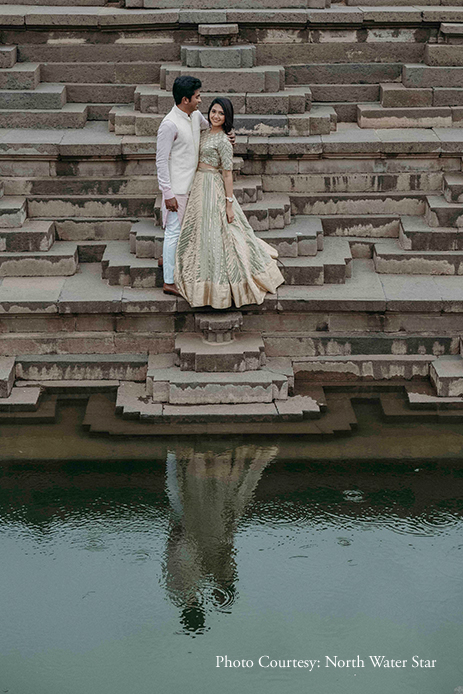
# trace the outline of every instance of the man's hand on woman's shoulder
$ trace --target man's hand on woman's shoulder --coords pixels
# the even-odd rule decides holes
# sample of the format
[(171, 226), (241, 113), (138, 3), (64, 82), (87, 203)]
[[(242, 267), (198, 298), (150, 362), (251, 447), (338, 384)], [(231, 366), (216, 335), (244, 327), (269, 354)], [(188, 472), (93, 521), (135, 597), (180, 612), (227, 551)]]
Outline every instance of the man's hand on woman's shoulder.
[(233, 128), (228, 134), (228, 138), (233, 147), (234, 146), (236, 141), (236, 136), (235, 131)]

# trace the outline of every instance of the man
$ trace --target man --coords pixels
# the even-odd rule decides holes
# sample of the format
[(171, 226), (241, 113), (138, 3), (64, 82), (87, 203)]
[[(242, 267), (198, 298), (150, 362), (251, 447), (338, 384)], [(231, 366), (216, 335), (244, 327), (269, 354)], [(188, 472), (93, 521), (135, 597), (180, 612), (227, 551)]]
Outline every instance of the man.
[(201, 101), (200, 90), (202, 81), (191, 76), (176, 77), (173, 86), (173, 94), (175, 105), (162, 121), (157, 134), (157, 152), (156, 157), (158, 184), (162, 194), (162, 218), (165, 231), (164, 235), (163, 256), (164, 293), (180, 296), (174, 281), (175, 253), (190, 189), (198, 164), (200, 131), (209, 128), (209, 123), (197, 109)]

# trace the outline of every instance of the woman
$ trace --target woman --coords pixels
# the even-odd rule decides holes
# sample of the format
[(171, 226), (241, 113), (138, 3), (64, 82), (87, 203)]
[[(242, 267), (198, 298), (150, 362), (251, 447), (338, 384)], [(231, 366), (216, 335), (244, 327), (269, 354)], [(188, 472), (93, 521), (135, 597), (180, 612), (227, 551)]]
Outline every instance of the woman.
[(233, 127), (233, 106), (227, 98), (215, 98), (211, 104), (208, 114), (211, 129), (201, 134), (198, 169), (191, 189), (176, 252), (175, 283), (182, 296), (194, 307), (209, 305), (218, 309), (228, 308), (234, 302), (236, 307), (254, 303), (261, 304), (267, 292), (273, 293), (284, 280), (276, 264), (277, 252), (262, 240), (256, 237), (233, 193), (233, 151), (227, 135)]

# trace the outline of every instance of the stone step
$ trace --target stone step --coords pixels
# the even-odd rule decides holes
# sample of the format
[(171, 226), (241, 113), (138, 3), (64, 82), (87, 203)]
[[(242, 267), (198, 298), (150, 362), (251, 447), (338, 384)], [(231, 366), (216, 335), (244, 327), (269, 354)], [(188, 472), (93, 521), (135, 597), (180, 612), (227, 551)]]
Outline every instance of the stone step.
[[(400, 82), (402, 73), (402, 63), (315, 63), (285, 66), (286, 82), (287, 87), (305, 85), (310, 85), (311, 90), (315, 90), (315, 85), (350, 85), (367, 84), (376, 85), (388, 82)], [(343, 100), (332, 97), (332, 101)]]
[(437, 44), (427, 44), (425, 48), (425, 63), (429, 66), (463, 66), (463, 45)]
[(14, 357), (2, 357), (0, 359), (0, 399), (4, 399), (10, 396), (14, 384), (15, 376), (15, 361)]
[(433, 106), (463, 106), (463, 87), (457, 88), (459, 87), (433, 87)]
[[(308, 87), (295, 87), (272, 93), (250, 93), (240, 92), (227, 94), (233, 105), (235, 114), (266, 115), (270, 113), (276, 115), (283, 115), (291, 113), (303, 113), (310, 110), (312, 96)], [(172, 106), (172, 94), (153, 85), (141, 85), (136, 88), (134, 97), (135, 109), (143, 113), (159, 113), (166, 114)], [(202, 92), (201, 97), (202, 104), (201, 110), (206, 114), (213, 99), (222, 95), (222, 92)]]
[(463, 397), (438, 397), (430, 384), (422, 383), (414, 383), (412, 384), (407, 384), (405, 388), (409, 407), (413, 410), (435, 410), (440, 411), (459, 410), (463, 409)]
[(362, 128), (371, 128), (375, 129), (392, 128), (431, 128), (452, 127), (453, 123), (452, 108), (446, 107), (386, 108), (380, 105), (374, 106), (362, 104), (357, 106), (357, 119), (358, 125)]
[(42, 397), (36, 410), (22, 410), (14, 409), (10, 411), (0, 412), (0, 421), (3, 423), (28, 424), (35, 424), (52, 423), (56, 421), (57, 403), (57, 396), (52, 395)]
[(80, 395), (87, 395), (94, 393), (114, 392), (119, 388), (120, 380), (68, 380), (50, 381), (45, 380), (43, 381), (28, 381), (26, 388), (32, 388), (39, 387), (44, 392), (52, 394)]
[(41, 64), (41, 78), (43, 82), (78, 84), (118, 84), (122, 85), (133, 84), (151, 84), (159, 82), (160, 62), (135, 61), (131, 62), (106, 62), (101, 59), (94, 62), (50, 62)]
[(264, 369), (242, 373), (224, 372), (217, 372), (199, 373), (191, 371), (182, 371), (177, 367), (162, 369), (148, 369), (146, 387), (147, 393), (155, 403), (167, 403), (173, 405), (201, 405), (224, 404), (271, 403), (276, 400), (285, 400), (288, 396), (288, 379), (284, 374), (280, 374)]
[(400, 220), (400, 233), (399, 238), (401, 247), (408, 250), (431, 251), (463, 251), (463, 229), (439, 227), (430, 227), (423, 217), (406, 216), (402, 216)]
[(444, 181), (443, 192), (445, 200), (450, 203), (455, 202), (463, 204), (463, 174), (444, 174)]
[(343, 216), (320, 216), (324, 236), (351, 237), (382, 238), (386, 237), (391, 238), (398, 238), (400, 226), (400, 217), (391, 215), (367, 215)]
[(109, 217), (103, 218), (94, 217), (70, 218), (64, 217), (54, 219), (56, 233), (56, 237), (61, 240), (72, 241), (115, 241), (128, 240), (132, 224), (137, 220), (132, 217), (122, 218), (118, 217), (114, 218)]
[(157, 259), (149, 258), (138, 258), (131, 254), (128, 245), (123, 242), (114, 241), (107, 243), (101, 263), (102, 269), (102, 277), (108, 281), (109, 285), (122, 286), (128, 286), (141, 288), (162, 287), (163, 283), (163, 277), (162, 268), (158, 267)]
[(262, 176), (239, 176), (234, 180), (233, 191), (238, 203), (243, 204), (257, 202), (262, 199), (263, 195), (262, 186)]
[(246, 203), (241, 206), (252, 228), (256, 231), (262, 231), (272, 229), (282, 229), (290, 223), (291, 219), (291, 205), (289, 196), (285, 194), (270, 193), (272, 194), (263, 194), (262, 199), (254, 203)]
[(48, 251), (42, 252), (37, 251), (21, 252), (0, 252), (0, 277), (34, 277), (67, 276), (73, 275), (76, 271), (78, 264), (78, 253), (77, 244), (70, 242), (56, 242)]
[(463, 227), (463, 205), (455, 202), (449, 202), (440, 196), (433, 196), (431, 195), (426, 197), (425, 218), (430, 227)]
[(260, 334), (246, 333), (237, 333), (233, 340), (221, 343), (205, 341), (200, 333), (182, 333), (175, 338), (175, 350), (177, 357), (177, 364), (181, 371), (208, 372), (242, 372), (260, 369), (265, 365), (265, 352), (263, 340)]
[(121, 415), (123, 419), (139, 419), (144, 422), (169, 423), (176, 424), (210, 422), (241, 422), (245, 424), (252, 422), (298, 421), (304, 419), (311, 419), (320, 417), (320, 408), (316, 401), (309, 396), (297, 396), (291, 397), (286, 400), (278, 400), (273, 403), (223, 404), (203, 405), (172, 405), (147, 402), (145, 385), (136, 383), (122, 383), (119, 387), (117, 395), (116, 412)]
[(154, 206), (153, 196), (127, 195), (98, 196), (94, 195), (70, 195), (52, 196), (40, 195), (34, 196), (27, 196), (28, 204), (28, 212), (30, 217), (48, 218), (75, 217), (142, 217), (153, 216)]
[(463, 395), (463, 359), (459, 356), (441, 356), (434, 360), (430, 369), (430, 377), (433, 384), (439, 397), (458, 397)]
[(98, 197), (115, 196), (155, 196), (158, 192), (155, 175), (149, 176), (144, 175), (100, 177), (83, 177), (82, 176), (54, 176), (39, 178), (30, 177), (26, 178), (14, 177), (4, 179), (7, 194), (20, 194), (13, 191), (21, 191), (21, 194), (36, 196), (94, 196)]
[[(88, 105), (93, 104), (106, 104), (111, 107), (116, 104), (129, 104), (133, 103), (135, 96), (136, 84), (99, 84), (96, 89), (94, 84), (90, 83), (70, 83), (62, 85), (66, 87), (67, 101), (70, 103), (84, 103)], [(98, 44), (98, 49), (103, 48), (102, 44)], [(88, 49), (88, 43), (83, 48)]]
[(66, 102), (66, 86), (58, 84), (40, 83), (35, 90), (4, 90), (0, 91), (0, 109), (16, 110), (20, 109), (51, 110), (61, 109)]
[[(219, 68), (195, 68), (195, 76), (200, 79), (205, 92), (220, 92), (225, 93), (229, 91), (234, 92), (238, 83), (240, 87), (240, 92), (260, 93), (265, 92), (277, 92), (285, 88), (285, 69), (281, 66), (261, 66), (252, 68), (227, 69)], [(189, 68), (175, 64), (162, 64), (160, 71), (160, 87), (170, 92), (175, 79), (182, 75), (189, 75), (191, 71)]]
[(392, 240), (388, 240), (375, 243), (373, 256), (376, 272), (383, 274), (432, 275), (463, 275), (463, 250), (456, 251), (418, 250), (403, 250), (398, 243)]
[[(53, 43), (39, 43), (19, 42), (19, 59), (47, 64), (63, 64), (80, 63), (84, 65), (88, 63), (100, 63), (102, 72), (111, 76), (115, 76), (115, 65), (121, 63), (127, 66), (132, 62), (140, 62), (140, 57), (145, 63), (158, 64), (164, 60), (170, 62), (180, 60), (180, 45), (175, 41), (162, 41), (158, 43), (147, 38), (120, 38), (113, 42), (104, 43), (98, 36), (94, 39), (92, 34), (88, 32), (89, 38), (83, 42), (78, 43), (74, 41)], [(129, 79), (128, 83), (138, 84), (136, 79)], [(84, 67), (86, 76), (90, 73), (88, 68)], [(89, 82), (94, 81), (91, 75)], [(151, 82), (159, 81), (152, 78)]]
[(0, 228), (18, 228), (22, 226), (26, 219), (27, 213), (27, 205), (26, 198), (21, 196), (2, 196), (0, 199)]
[(329, 284), (343, 284), (351, 275), (351, 265), (352, 257), (348, 239), (326, 238), (324, 242), (324, 248), (314, 257), (280, 258), (279, 262), (281, 271), (287, 285), (307, 286)]
[[(333, 106), (313, 104), (309, 114), (309, 129), (306, 135), (327, 135), (337, 130), (337, 114)], [(302, 129), (298, 129), (298, 124), (297, 119), (303, 118), (300, 116), (293, 116), (292, 123), (290, 123), (290, 136), (305, 136), (306, 132)]]
[(379, 85), (375, 84), (309, 84), (313, 102), (339, 102), (356, 104), (360, 102), (377, 102), (380, 97)]
[(16, 357), (16, 377), (20, 380), (42, 381), (79, 380), (105, 380), (144, 381), (147, 373), (147, 355), (141, 354), (107, 354), (83, 355), (78, 354), (74, 355), (21, 355)]
[(55, 234), (55, 229), (54, 222), (37, 220), (26, 220), (20, 228), (0, 228), (0, 251), (17, 252), (48, 251), (54, 242)]
[(0, 69), (7, 69), (12, 68), (16, 64), (17, 58), (17, 49), (16, 45), (7, 46), (3, 44), (0, 48)]
[(433, 88), (408, 88), (399, 83), (380, 84), (380, 99), (381, 105), (385, 108), (409, 108), (428, 107), (433, 106)]
[(425, 210), (426, 193), (417, 191), (407, 192), (387, 192), (371, 193), (367, 192), (325, 193), (308, 194), (304, 193), (290, 193), (291, 206), (293, 214), (328, 216), (339, 215), (347, 216), (360, 215), (390, 215), (395, 216), (403, 214), (414, 215), (423, 215)]
[(67, 128), (65, 129), (83, 128), (87, 121), (88, 110), (86, 104), (66, 104), (60, 109), (54, 109), (0, 110), (0, 128), (8, 128), (58, 129)]
[(463, 44), (463, 24), (458, 22), (452, 23), (442, 22), (440, 26), (439, 33), (439, 40), (443, 39), (445, 43)]
[(41, 78), (41, 68), (40, 64), (34, 63), (15, 63), (12, 67), (6, 68), (0, 68), (0, 89), (23, 90), (32, 90), (37, 88)]
[(403, 67), (402, 81), (405, 86), (413, 88), (440, 87), (450, 88), (451, 87), (461, 88), (463, 83), (463, 66), (459, 67), (437, 67), (420, 64), (405, 64)]
[(217, 68), (228, 69), (251, 68), (255, 66), (256, 62), (256, 45), (245, 45), (237, 44), (237, 45), (219, 47), (207, 46), (181, 46), (181, 61), (183, 66), (195, 68)]
[(434, 355), (389, 355), (378, 354), (370, 355), (363, 355), (299, 357), (293, 359), (293, 364), (296, 380), (309, 380), (313, 382), (344, 382), (362, 380), (372, 381), (381, 380), (425, 379), (429, 376), (430, 366), (436, 358)]
[(28, 412), (35, 411), (38, 409), (42, 391), (40, 387), (19, 387), (17, 386), (12, 388), (10, 395), (5, 398), (0, 398), (0, 412)]

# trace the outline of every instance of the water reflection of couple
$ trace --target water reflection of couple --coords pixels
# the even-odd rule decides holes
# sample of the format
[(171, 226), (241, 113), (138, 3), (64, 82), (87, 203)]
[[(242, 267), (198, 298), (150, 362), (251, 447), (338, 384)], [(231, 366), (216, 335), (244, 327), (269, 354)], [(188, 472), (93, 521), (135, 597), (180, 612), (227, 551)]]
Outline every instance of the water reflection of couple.
[(217, 98), (212, 101), (206, 120), (197, 109), (201, 101), (200, 92), (201, 82), (192, 76), (183, 76), (176, 79), (173, 86), (175, 105), (162, 122), (158, 132), (157, 145), (157, 161), (158, 183), (163, 196), (162, 213), (165, 230), (163, 254), (164, 289), (166, 293), (181, 295), (194, 307), (209, 305), (218, 309), (247, 304), (262, 303), (267, 292), (274, 293), (283, 280), (275, 259), (277, 252), (262, 240), (256, 237), (233, 193), (233, 106), (227, 98)]
[(234, 543), (237, 526), (251, 501), (264, 469), (273, 461), (278, 451), (276, 447), (242, 446), (222, 452), (199, 451), (192, 448), (178, 449), (176, 453), (170, 452), (167, 457), (167, 492), (172, 509), (171, 523), (166, 551), (164, 567), (166, 585), (170, 598), (182, 611), (182, 624), (188, 632), (202, 631), (205, 626), (206, 613), (212, 608), (228, 610), (235, 599), (235, 585), (237, 578)]

